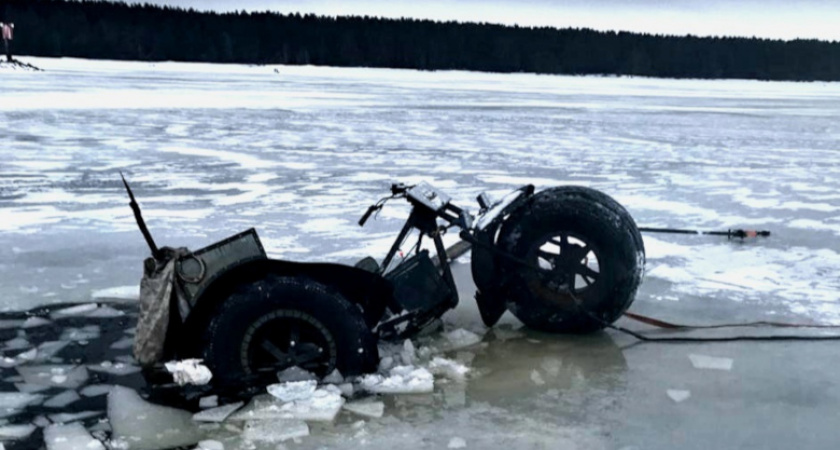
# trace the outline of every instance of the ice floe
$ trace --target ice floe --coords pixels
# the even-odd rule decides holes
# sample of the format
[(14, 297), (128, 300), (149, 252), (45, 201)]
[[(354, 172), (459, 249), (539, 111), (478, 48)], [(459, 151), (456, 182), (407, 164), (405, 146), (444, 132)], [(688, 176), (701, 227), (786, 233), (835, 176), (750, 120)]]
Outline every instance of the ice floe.
[(95, 300), (113, 299), (122, 300), (137, 300), (139, 297), (139, 285), (129, 285), (125, 286), (121, 286), (109, 288), (94, 290), (91, 294), (91, 298)]
[(348, 402), (343, 405), (343, 409), (344, 409), (362, 417), (373, 418), (381, 418), (384, 414), (385, 407), (384, 403), (380, 401), (360, 400), (361, 401)]
[(109, 385), (101, 384), (96, 385), (89, 385), (80, 390), (80, 394), (85, 397), (94, 397), (107, 394), (111, 390), (113, 386)]
[(0, 392), (0, 418), (8, 417), (19, 413), (26, 406), (39, 403), (43, 400), (43, 396), (35, 394), (4, 392)]
[(135, 365), (121, 362), (116, 362), (104, 361), (99, 364), (93, 365), (88, 365), (87, 367), (90, 371), (108, 374), (118, 376), (124, 376), (140, 372), (141, 368)]
[(21, 328), (26, 329), (30, 329), (48, 325), (53, 324), (50, 320), (40, 317), (34, 316), (28, 318), (22, 323)]
[(36, 428), (36, 426), (28, 424), (22, 425), (8, 425), (0, 426), (0, 441), (9, 440), (16, 440), (25, 438), (29, 436)]
[(205, 422), (218, 423), (223, 422), (236, 411), (244, 405), (244, 402), (239, 402), (230, 404), (204, 410), (193, 415), (192, 419), (197, 422)]
[(77, 401), (81, 399), (81, 398), (77, 392), (73, 390), (68, 390), (51, 398), (45, 401), (43, 404), (44, 407), (53, 408), (63, 408), (72, 403)]
[(83, 304), (53, 311), (50, 315), (51, 319), (55, 320), (69, 317), (80, 316), (84, 316), (96, 310), (99, 306), (95, 303), (91, 303), (87, 304)]
[(100, 416), (105, 414), (105, 411), (81, 411), (83, 412), (71, 413), (60, 413), (52, 414), (48, 415), (49, 420), (55, 423), (67, 423), (84, 420), (90, 418)]
[(88, 377), (88, 372), (84, 366), (62, 365), (44, 365), (42, 366), (21, 366), (16, 369), (23, 378), (26, 384), (32, 384), (73, 389), (77, 388), (87, 381)]
[(48, 450), (105, 450), (104, 444), (92, 437), (88, 431), (80, 423), (73, 423), (71, 424), (57, 424), (48, 426), (44, 431), (44, 440)]
[(145, 401), (133, 390), (125, 387), (115, 386), (108, 395), (108, 415), (113, 431), (114, 439), (126, 443), (128, 448), (135, 450), (147, 450), (192, 445), (202, 440), (203, 434), (192, 420), (192, 414), (186, 411), (152, 404)]

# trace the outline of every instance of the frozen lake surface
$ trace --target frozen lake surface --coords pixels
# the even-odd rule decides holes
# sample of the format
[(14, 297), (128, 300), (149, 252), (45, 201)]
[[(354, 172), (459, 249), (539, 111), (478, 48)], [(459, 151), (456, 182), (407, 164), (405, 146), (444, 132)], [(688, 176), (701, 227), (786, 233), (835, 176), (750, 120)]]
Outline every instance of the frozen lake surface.
[[(134, 295), (148, 251), (134, 223), (117, 171), (129, 177), (157, 243), (196, 249), (246, 228), (256, 227), (270, 255), (281, 258), (351, 262), (369, 254), (382, 258), (407, 209), (390, 207), (362, 230), (355, 223), (367, 207), (385, 194), (390, 183), (427, 181), (445, 190), (463, 205), (473, 206), (475, 196), (484, 189), (497, 196), (528, 182), (540, 188), (565, 184), (581, 184), (603, 190), (624, 204), (640, 225), (711, 229), (752, 228), (773, 230), (770, 239), (741, 241), (709, 237), (645, 235), (649, 272), (632, 310), (679, 322), (704, 323), (773, 319), (840, 324), (840, 84), (596, 78), (302, 67), (260, 67), (165, 63), (159, 64), (25, 58), (46, 72), (0, 71), (0, 310), (19, 311), (41, 305)], [(303, 446), (336, 446), (349, 436), (353, 447), (389, 448), (405, 435), (430, 448), (501, 445), (516, 448), (553, 448), (559, 442), (583, 448), (686, 447), (682, 439), (644, 441), (644, 423), (620, 421), (624, 398), (653, 389), (666, 406), (689, 404), (704, 394), (725, 399), (733, 395), (696, 391), (686, 398), (686, 383), (669, 380), (653, 387), (638, 379), (658, 350), (651, 346), (625, 357), (610, 334), (571, 342), (564, 338), (516, 334), (517, 321), (507, 316), (503, 333), (485, 339), (483, 352), (462, 358), (486, 373), (468, 387), (436, 386), (434, 396), (388, 399), (385, 418), (362, 427), (349, 422), (314, 430)], [(483, 331), (467, 285), (462, 293), (462, 307), (447, 316), (447, 326)], [(772, 445), (797, 445), (797, 433), (820, 434), (802, 426), (789, 440), (766, 438)], [(721, 352), (730, 357), (756, 358), (751, 351), (730, 347)], [(688, 365), (687, 349), (660, 353)], [(708, 447), (713, 421), (696, 432)], [(738, 435), (717, 443), (734, 448)], [(608, 433), (620, 422), (621, 439)], [(520, 447), (516, 436), (534, 438)], [(496, 429), (505, 423), (512, 437)], [(770, 414), (783, 419), (785, 409)]]

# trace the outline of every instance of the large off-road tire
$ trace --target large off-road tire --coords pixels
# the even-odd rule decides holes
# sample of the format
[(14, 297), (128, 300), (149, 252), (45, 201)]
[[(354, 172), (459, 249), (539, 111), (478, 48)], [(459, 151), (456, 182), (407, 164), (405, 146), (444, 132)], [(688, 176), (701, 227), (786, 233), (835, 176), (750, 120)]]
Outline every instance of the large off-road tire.
[(238, 287), (217, 309), (204, 333), (202, 356), (214, 375), (214, 381), (218, 386), (268, 384), (277, 381), (276, 372), (296, 366), (323, 378), (337, 368), (343, 376), (353, 376), (375, 370), (379, 361), (376, 338), (365, 323), (362, 312), (338, 293), (319, 283), (303, 277), (268, 276), (258, 281)]
[(541, 331), (563, 333), (584, 333), (598, 330), (619, 318), (631, 304), (643, 277), (645, 256), (642, 238), (633, 219), (622, 206), (606, 194), (590, 188), (569, 186), (555, 188), (540, 192), (512, 214), (502, 226), (498, 240), (500, 248), (527, 262), (528, 266), (509, 261), (503, 261), (504, 292), (508, 298), (507, 308), (527, 326)]

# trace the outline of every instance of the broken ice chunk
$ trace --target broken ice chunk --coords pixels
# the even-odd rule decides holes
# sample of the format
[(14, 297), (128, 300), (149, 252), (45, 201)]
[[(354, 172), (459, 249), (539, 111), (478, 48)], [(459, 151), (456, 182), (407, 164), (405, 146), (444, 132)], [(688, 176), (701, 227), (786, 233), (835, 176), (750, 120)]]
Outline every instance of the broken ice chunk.
[(691, 392), (687, 390), (681, 390), (667, 389), (667, 394), (674, 402), (679, 403), (687, 399), (691, 396)]
[(128, 300), (137, 300), (139, 297), (139, 285), (129, 285), (125, 286), (119, 286), (91, 291), (91, 298), (95, 300), (105, 299)]
[(105, 414), (105, 411), (84, 411), (76, 413), (65, 413), (51, 414), (48, 416), (50, 421), (54, 423), (68, 423), (83, 420)]
[(24, 425), (10, 425), (0, 426), (0, 441), (7, 440), (18, 439), (22, 439), (27, 437), (37, 428), (33, 425), (28, 424)]
[(89, 370), (96, 372), (105, 373), (117, 376), (123, 376), (133, 374), (141, 371), (140, 367), (130, 364), (119, 362), (113, 363), (109, 361), (104, 361), (97, 365), (91, 365), (87, 366)]
[(123, 350), (127, 349), (132, 348), (134, 342), (134, 338), (124, 338), (113, 343), (110, 347), (112, 349), (119, 350)]
[(309, 435), (309, 426), (304, 422), (299, 420), (281, 419), (282, 420), (259, 421), (250, 421), (246, 423), (243, 438), (249, 441), (256, 441), (279, 442), (287, 440), (305, 437)]
[(43, 428), (53, 423), (50, 420), (43, 416), (39, 416), (32, 420), (32, 424), (36, 426), (37, 427)]
[(130, 449), (158, 449), (192, 445), (201, 440), (202, 434), (192, 419), (192, 414), (186, 411), (152, 404), (145, 401), (133, 390), (119, 386), (115, 386), (108, 395), (108, 415), (113, 431), (114, 439), (130, 443)]
[(49, 399), (43, 403), (43, 407), (54, 408), (62, 408), (76, 401), (80, 400), (81, 397), (73, 390), (68, 390)]
[(416, 360), (416, 350), (414, 346), (412, 341), (408, 339), (404, 341), (403, 348), (400, 354), (403, 364), (404, 365), (413, 365)]
[(202, 364), (202, 360), (198, 359), (186, 359), (188, 360), (168, 362), (164, 364), (166, 368), (172, 375), (174, 380), (177, 384), (182, 386), (187, 384), (198, 385), (205, 385), (209, 383), (212, 378), (212, 374), (208, 368)]
[(86, 317), (97, 318), (112, 318), (121, 317), (126, 314), (123, 312), (108, 306), (102, 306), (98, 308), (85, 315)]
[(377, 401), (357, 401), (343, 404), (343, 409), (347, 410), (353, 413), (364, 417), (373, 418), (381, 418), (383, 415), (385, 406), (383, 402)]
[(337, 386), (343, 396), (349, 398), (353, 396), (354, 392), (354, 388), (352, 383), (344, 383)]
[(16, 369), (20, 375), (24, 378), (25, 383), (75, 389), (84, 383), (88, 377), (88, 373), (84, 366), (60, 365), (54, 366), (23, 366)]
[(21, 392), (28, 393), (35, 393), (40, 392), (46, 390), (50, 388), (50, 386), (30, 384), (20, 383), (15, 383), (15, 387)]
[(62, 309), (58, 310), (52, 312), (50, 316), (53, 320), (77, 316), (82, 316), (87, 314), (97, 309), (98, 305), (95, 303), (88, 304), (83, 304), (72, 307)]
[(21, 363), (16, 358), (8, 357), (0, 357), (0, 368), (12, 368), (16, 366)]
[(455, 381), (464, 381), (470, 369), (464, 365), (456, 361), (439, 357), (435, 357), (428, 366), (432, 374), (442, 376)]
[(18, 328), (22, 326), (25, 322), (21, 320), (0, 320), (0, 330), (5, 329)]
[(62, 341), (88, 341), (100, 338), (100, 327), (95, 325), (91, 325), (80, 328), (68, 328), (64, 330), (59, 338)]
[(19, 354), (15, 356), (15, 359), (21, 362), (28, 362), (33, 361), (37, 358), (38, 354), (38, 350), (34, 348)]
[(464, 329), (457, 329), (450, 332), (443, 334), (449, 344), (446, 350), (456, 350), (474, 345), (482, 341), (482, 337), (471, 331)]
[(298, 400), (283, 404), (280, 408), (284, 418), (296, 419), (307, 421), (321, 421), (328, 422), (334, 420), (345, 401), (337, 389), (330, 389), (325, 388), (316, 390), (307, 398)]
[(193, 415), (192, 420), (199, 422), (205, 422), (220, 423), (226, 420), (233, 413), (244, 405), (244, 402), (239, 402), (235, 403), (202, 411)]
[(37, 355), (36, 359), (40, 361), (44, 361), (49, 359), (53, 357), (66, 347), (70, 343), (66, 341), (49, 341), (41, 344), (37, 347)]
[(31, 345), (28, 340), (22, 337), (18, 337), (13, 339), (6, 342), (5, 345), (5, 350), (17, 350), (30, 349)]
[(322, 382), (328, 384), (338, 385), (344, 382), (344, 378), (338, 369), (334, 369), (331, 373), (322, 379)]
[(448, 448), (453, 449), (465, 448), (467, 446), (466, 441), (462, 438), (458, 437), (455, 437), (451, 438), (448, 444)]
[(273, 396), (284, 402), (288, 402), (306, 399), (312, 396), (315, 391), (317, 386), (317, 382), (313, 380), (307, 380), (309, 381), (290, 382), (275, 384), (268, 386), (267, 389), (268, 393)]
[(48, 450), (106, 450), (101, 442), (92, 437), (80, 423), (62, 425), (50, 425), (44, 431), (44, 440)]
[(8, 417), (19, 413), (21, 409), (29, 405), (38, 403), (43, 400), (43, 396), (34, 394), (22, 393), (0, 392), (0, 418), (4, 417)]
[(98, 384), (100, 385), (89, 385), (82, 389), (80, 392), (81, 395), (87, 397), (94, 397), (106, 394), (111, 390), (112, 386), (110, 385)]
[(205, 409), (218, 407), (218, 395), (211, 395), (213, 396), (202, 397), (199, 401), (199, 406), (201, 409)]
[(223, 443), (219, 441), (213, 440), (205, 440), (199, 442), (197, 446), (196, 450), (224, 450), (225, 448)]
[(705, 369), (731, 371), (733, 364), (733, 360), (729, 358), (708, 356), (706, 355), (690, 354), (689, 357), (693, 366), (698, 369)]
[(398, 366), (391, 369), (387, 377), (376, 374), (363, 376), (360, 380), (360, 384), (362, 388), (369, 392), (387, 394), (408, 394), (431, 393), (434, 389), (434, 379), (432, 374), (425, 368), (417, 368), (413, 366)]
[(52, 322), (46, 319), (36, 316), (32, 316), (34, 317), (30, 317), (25, 321), (24, 321), (21, 327), (24, 329), (29, 329), (47, 325), (51, 324)]
[(295, 366), (288, 369), (282, 371), (277, 374), (277, 378), (279, 383), (302, 381), (313, 380), (317, 380), (317, 377), (312, 373)]
[(546, 384), (546, 383), (541, 375), (537, 370), (533, 370), (530, 375), (530, 377), (534, 384), (538, 385), (536, 386), (541, 386)]

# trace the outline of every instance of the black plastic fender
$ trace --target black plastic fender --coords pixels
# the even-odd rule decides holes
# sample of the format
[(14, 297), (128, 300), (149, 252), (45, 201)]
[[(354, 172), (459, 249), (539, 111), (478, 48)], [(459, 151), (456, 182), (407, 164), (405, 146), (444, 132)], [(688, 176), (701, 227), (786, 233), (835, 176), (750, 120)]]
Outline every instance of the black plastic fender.
[(477, 227), (474, 235), (477, 245), (472, 245), (471, 264), (471, 271), (477, 290), (475, 297), (482, 320), (486, 326), (491, 327), (496, 324), (506, 310), (506, 302), (503, 293), (499, 291), (501, 271), (499, 269), (499, 256), (494, 253), (498, 231), (506, 219), (532, 197), (535, 189), (533, 185), (527, 185), (514, 192), (522, 192), (517, 198), (505, 205), (498, 205), (502, 208), (486, 223), (482, 223)]
[(217, 277), (195, 300), (194, 306), (182, 328), (180, 353), (195, 353), (195, 338), (201, 335), (200, 331), (206, 326), (220, 303), (228, 297), (236, 286), (254, 282), (263, 278), (270, 274), (288, 277), (301, 277), (313, 280), (339, 292), (343, 296), (362, 310), (365, 322), (371, 329), (377, 325), (384, 315), (387, 306), (393, 302), (393, 286), (380, 275), (350, 266), (326, 263), (303, 263), (271, 259), (264, 259), (249, 262), (233, 267)]

